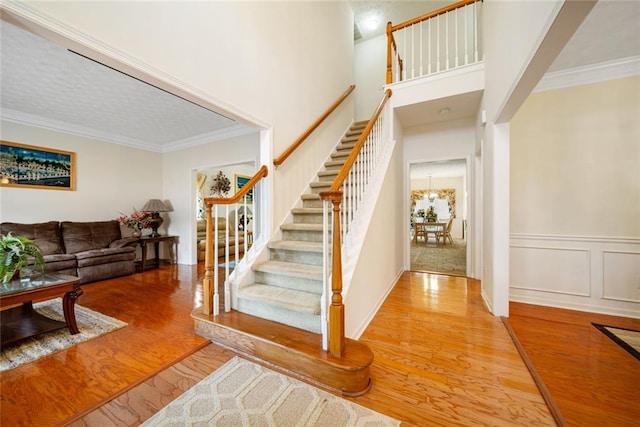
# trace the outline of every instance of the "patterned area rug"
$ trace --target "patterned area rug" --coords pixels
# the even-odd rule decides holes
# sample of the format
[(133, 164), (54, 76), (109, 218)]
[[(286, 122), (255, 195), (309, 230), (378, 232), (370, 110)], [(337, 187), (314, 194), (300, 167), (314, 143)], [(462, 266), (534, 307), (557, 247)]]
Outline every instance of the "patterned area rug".
[(422, 239), (416, 243), (411, 243), (410, 253), (411, 255), (411, 270), (416, 271), (425, 271), (466, 276), (466, 240), (455, 239), (453, 244), (446, 244), (440, 243), (436, 244), (434, 240), (430, 239), (426, 245)]
[[(16, 345), (2, 350), (0, 354), (0, 371), (5, 371), (55, 353), (83, 342), (123, 327), (128, 325), (126, 323), (81, 306), (76, 304), (75, 309), (76, 321), (80, 332), (72, 336), (67, 328), (62, 329), (28, 339)], [(64, 322), (64, 318), (61, 298), (54, 299), (34, 304), (34, 309), (41, 314), (52, 319)]]
[(172, 402), (146, 421), (142, 426), (181, 426), (192, 425), (215, 426), (387, 426), (399, 426), (398, 421), (316, 388), (300, 381), (278, 373), (238, 357), (235, 357)]
[(640, 331), (636, 330), (621, 328), (605, 325), (594, 323), (592, 323), (594, 326), (631, 354), (637, 359), (640, 360)]

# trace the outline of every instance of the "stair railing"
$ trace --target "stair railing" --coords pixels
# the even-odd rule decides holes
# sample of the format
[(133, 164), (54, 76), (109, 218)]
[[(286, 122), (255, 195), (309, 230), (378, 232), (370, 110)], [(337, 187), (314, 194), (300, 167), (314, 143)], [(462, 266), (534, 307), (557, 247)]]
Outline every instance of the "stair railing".
[[(260, 190), (262, 179), (268, 175), (268, 167), (264, 164), (253, 177), (233, 196), (228, 198), (210, 197), (204, 199), (206, 210), (206, 234), (205, 269), (203, 283), (203, 314), (219, 315), (219, 277), (218, 268), (220, 235), (224, 232), (224, 296), (225, 312), (231, 311), (231, 296), (229, 278), (231, 260), (237, 266), (247, 252), (254, 238), (254, 233), (260, 231), (256, 229), (250, 232), (249, 227), (252, 217), (254, 225), (260, 224), (256, 216), (260, 213), (258, 208), (254, 213), (249, 205)], [(220, 230), (218, 219), (222, 213), (226, 226), (224, 230)], [(233, 250), (233, 260), (231, 256), (230, 237), (234, 239)], [(243, 242), (239, 243), (242, 237)]]
[[(385, 139), (387, 126), (390, 125), (389, 113), (385, 106), (392, 93), (391, 89), (387, 89), (382, 99), (332, 184), (329, 190), (320, 192), (320, 197), (323, 201), (323, 275), (324, 287), (322, 308), (323, 326), (323, 348), (336, 357), (342, 357), (345, 343), (344, 306), (342, 299), (343, 280), (342, 263), (342, 248), (356, 225), (356, 214), (362, 202), (378, 163)], [(332, 218), (329, 218), (329, 204), (331, 204)]]
[(330, 116), (347, 97), (352, 93), (355, 88), (355, 85), (351, 85), (317, 120), (306, 130), (279, 156), (273, 160), (273, 163), (276, 168), (283, 163), (319, 126), (323, 123), (326, 118)]
[(386, 80), (387, 84), (424, 76), (434, 73), (476, 63), (483, 60), (483, 52), (479, 37), (480, 33), (479, 28), (482, 6), (482, 0), (464, 0), (396, 25), (388, 21), (386, 30), (387, 34), (387, 59)]

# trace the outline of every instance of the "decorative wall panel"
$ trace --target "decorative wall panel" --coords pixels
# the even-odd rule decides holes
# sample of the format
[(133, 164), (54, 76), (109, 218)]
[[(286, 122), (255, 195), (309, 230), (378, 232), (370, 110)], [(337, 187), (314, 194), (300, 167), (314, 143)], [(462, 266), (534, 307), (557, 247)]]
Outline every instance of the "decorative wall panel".
[(613, 251), (603, 251), (602, 257), (603, 269), (603, 298), (623, 301), (640, 302), (640, 253), (633, 252)]
[(584, 249), (548, 247), (512, 246), (510, 253), (511, 288), (517, 288), (582, 296), (590, 296), (590, 273), (589, 251)]

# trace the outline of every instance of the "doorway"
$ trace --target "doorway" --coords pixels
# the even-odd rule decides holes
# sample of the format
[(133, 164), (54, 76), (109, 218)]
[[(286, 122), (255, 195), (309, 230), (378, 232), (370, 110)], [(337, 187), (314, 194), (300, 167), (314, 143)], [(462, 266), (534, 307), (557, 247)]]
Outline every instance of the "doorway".
[(410, 196), (409, 200), (410, 224), (410, 269), (416, 271), (425, 271), (445, 274), (467, 276), (467, 255), (466, 222), (467, 216), (467, 159), (452, 159), (450, 160), (416, 163), (410, 164)]

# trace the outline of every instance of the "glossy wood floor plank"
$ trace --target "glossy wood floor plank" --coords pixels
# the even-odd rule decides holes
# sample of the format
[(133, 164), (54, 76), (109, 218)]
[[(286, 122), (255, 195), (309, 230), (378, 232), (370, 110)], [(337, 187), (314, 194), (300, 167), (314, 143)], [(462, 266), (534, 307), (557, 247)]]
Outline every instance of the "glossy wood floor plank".
[(511, 303), (509, 322), (533, 363), (544, 383), (556, 402), (569, 426), (640, 426), (640, 362), (592, 325), (591, 322), (640, 330), (640, 319), (635, 319), (516, 303)]
[(78, 304), (127, 322), (128, 326), (113, 332), (1, 374), (0, 425), (53, 425), (78, 413), (149, 375), (206, 342), (203, 338), (195, 335), (189, 314), (201, 296), (200, 286), (196, 284), (197, 268), (176, 265), (83, 286), (84, 294), (78, 299)]
[[(128, 322), (130, 326), (1, 375), (0, 425), (54, 425), (68, 419), (78, 426), (137, 425), (186, 389), (233, 357), (234, 353), (211, 344), (185, 358), (190, 353), (206, 343), (193, 333), (192, 308), (200, 305), (202, 269), (186, 266), (168, 266), (128, 277), (87, 285), (79, 303)], [(374, 351), (375, 358), (371, 370), (374, 385), (367, 394), (350, 400), (401, 420), (405, 426), (532, 425), (554, 425), (550, 415), (499, 318), (490, 315), (481, 301), (479, 283), (467, 279), (418, 273), (404, 273), (362, 338)], [(527, 351), (535, 355), (535, 348), (548, 346), (546, 326), (538, 326)], [(578, 401), (589, 392), (560, 380), (558, 392), (569, 400), (572, 394)], [(551, 350), (556, 354), (571, 354), (580, 360), (582, 347), (569, 342), (564, 348), (558, 344)], [(616, 405), (627, 406), (637, 403), (637, 396), (630, 400), (625, 393), (615, 395)], [(619, 356), (614, 363), (624, 369), (637, 360)], [(609, 361), (589, 358), (590, 369), (596, 371)], [(566, 378), (575, 383), (580, 373), (567, 370)], [(604, 345), (600, 337), (588, 337), (587, 342)], [(573, 332), (563, 329), (560, 337), (569, 338)], [(569, 324), (579, 324), (579, 317), (573, 317)], [(590, 423), (588, 419), (584, 426), (615, 424)], [(568, 406), (562, 412), (575, 410)], [(611, 420), (621, 420), (614, 414)]]
[(501, 321), (488, 312), (481, 301), (479, 283), (464, 278), (412, 272), (403, 275), (361, 338), (374, 351), (374, 362), (371, 368), (373, 386), (368, 394), (353, 400), (365, 406), (390, 415), (410, 425), (554, 425), (553, 419)]

